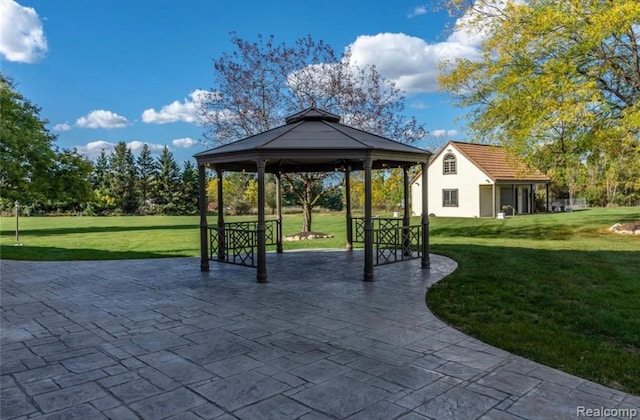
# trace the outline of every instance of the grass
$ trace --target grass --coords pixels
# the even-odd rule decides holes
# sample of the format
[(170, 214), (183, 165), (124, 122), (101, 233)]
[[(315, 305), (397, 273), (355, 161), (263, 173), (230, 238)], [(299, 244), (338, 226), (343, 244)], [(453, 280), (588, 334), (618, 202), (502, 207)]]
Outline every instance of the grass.
[[(640, 237), (610, 234), (606, 229), (617, 222), (640, 221), (640, 208), (631, 208), (599, 209), (570, 213), (513, 217), (505, 220), (436, 218), (431, 219), (432, 252), (449, 256), (459, 263), (458, 270), (429, 290), (426, 298), (431, 309), (443, 319), (458, 328), (486, 342), (552, 367), (631, 393), (640, 395)], [(199, 255), (198, 217), (37, 217), (20, 219), (22, 246), (14, 246), (15, 218), (0, 218), (0, 255), (6, 259), (57, 260), (139, 258)], [(314, 230), (334, 234), (335, 238), (285, 243), (285, 249), (308, 248), (341, 248), (345, 245), (344, 215), (314, 214)], [(301, 216), (286, 214), (283, 225), (284, 234), (296, 233), (301, 227)]]
[[(53, 260), (92, 260), (149, 258), (187, 256), (199, 256), (199, 216), (134, 216), (112, 217), (83, 217), (24, 217), (19, 219), (19, 246), (15, 246), (15, 218), (5, 217), (0, 218), (0, 256), (7, 259), (44, 261)], [(311, 247), (330, 248), (340, 248), (345, 246), (344, 217), (333, 214), (314, 214), (314, 230), (335, 234), (334, 238), (317, 240), (285, 243), (285, 249), (298, 249)], [(298, 233), (302, 224), (302, 215), (286, 215), (283, 225), (283, 235)], [(226, 218), (227, 221), (248, 220), (255, 220), (255, 216)], [(212, 227), (216, 222), (215, 216), (208, 218)]]

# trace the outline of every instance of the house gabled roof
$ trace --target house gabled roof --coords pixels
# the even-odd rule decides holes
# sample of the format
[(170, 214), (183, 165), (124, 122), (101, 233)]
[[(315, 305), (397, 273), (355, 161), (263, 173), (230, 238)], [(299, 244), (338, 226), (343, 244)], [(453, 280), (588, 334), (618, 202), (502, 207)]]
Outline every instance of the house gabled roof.
[(511, 182), (515, 181), (526, 182), (551, 182), (551, 178), (544, 174), (539, 170), (528, 165), (521, 159), (508, 153), (506, 149), (500, 146), (472, 143), (449, 141), (445, 146), (441, 148), (431, 161), (431, 165), (439, 155), (453, 147), (461, 153), (495, 182)]

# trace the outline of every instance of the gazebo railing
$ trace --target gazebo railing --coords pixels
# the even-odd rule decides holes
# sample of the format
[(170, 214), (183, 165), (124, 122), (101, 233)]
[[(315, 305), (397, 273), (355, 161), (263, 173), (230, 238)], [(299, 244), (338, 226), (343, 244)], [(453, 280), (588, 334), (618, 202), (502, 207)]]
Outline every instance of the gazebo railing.
[(374, 229), (373, 234), (374, 247), (376, 254), (375, 265), (384, 265), (407, 260), (420, 258), (422, 255), (422, 225), (404, 226), (388, 228)]
[[(258, 238), (257, 221), (244, 221), (240, 222), (231, 222), (225, 223), (223, 228), (215, 227), (209, 227), (210, 247), (209, 259), (215, 261), (252, 267), (257, 267), (256, 255)], [(279, 220), (267, 220), (265, 223), (265, 246), (277, 245), (281, 238), (281, 224)]]
[[(373, 244), (376, 256), (374, 266), (382, 265), (414, 259), (421, 258), (422, 254), (422, 225), (403, 226), (403, 219), (395, 218), (373, 218)], [(364, 228), (365, 218), (353, 218), (354, 230), (353, 243), (365, 243), (365, 233)]]
[[(374, 230), (383, 229), (396, 228), (402, 226), (403, 220), (399, 218), (385, 218), (374, 217), (372, 220)], [(352, 218), (354, 230), (353, 243), (364, 243), (365, 239), (365, 232), (364, 228), (365, 224), (365, 218), (363, 217)]]

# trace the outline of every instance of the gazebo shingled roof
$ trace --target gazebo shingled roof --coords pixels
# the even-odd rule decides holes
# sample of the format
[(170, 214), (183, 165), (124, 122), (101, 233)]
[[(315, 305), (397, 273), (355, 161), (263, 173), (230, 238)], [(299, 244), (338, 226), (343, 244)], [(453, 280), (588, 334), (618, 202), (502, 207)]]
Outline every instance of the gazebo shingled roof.
[[(201, 271), (209, 271), (209, 240), (214, 241), (217, 234), (218, 261), (223, 261), (225, 224), (223, 212), (219, 212), (217, 227), (210, 230), (207, 219), (206, 186), (206, 168), (214, 168), (218, 173), (218, 206), (222, 209), (222, 172), (227, 171), (244, 171), (257, 173), (258, 195), (258, 219), (255, 230), (257, 247), (257, 278), (259, 282), (266, 281), (265, 229), (265, 173), (276, 173), (276, 201), (280, 203), (280, 173), (295, 172), (323, 172), (344, 171), (345, 178), (347, 231), (347, 249), (351, 249), (352, 236), (349, 177), (351, 171), (364, 171), (364, 258), (365, 262), (364, 280), (373, 280), (374, 227), (373, 229), (371, 174), (373, 169), (401, 167), (404, 173), (404, 215), (402, 223), (406, 246), (410, 246), (409, 235), (410, 216), (408, 171), (411, 166), (420, 165), (425, 173), (431, 154), (430, 152), (351, 127), (340, 124), (340, 116), (317, 108), (311, 107), (286, 118), (286, 124), (258, 134), (199, 153), (195, 155), (199, 170), (201, 247)], [(429, 268), (428, 242), (427, 185), (425, 181), (423, 195), (423, 212), (421, 226), (421, 255), (423, 268)], [(282, 221), (280, 208), (278, 203), (278, 221)], [(281, 243), (277, 247), (281, 253)]]
[(286, 124), (264, 132), (196, 154), (197, 164), (209, 164), (220, 165), (224, 170), (243, 171), (256, 171), (256, 159), (261, 158), (267, 161), (266, 172), (332, 171), (340, 167), (350, 166), (354, 170), (362, 170), (364, 157), (371, 156), (374, 170), (409, 163), (415, 164), (429, 158), (430, 152), (341, 124), (339, 116), (316, 108), (309, 108), (287, 118)]

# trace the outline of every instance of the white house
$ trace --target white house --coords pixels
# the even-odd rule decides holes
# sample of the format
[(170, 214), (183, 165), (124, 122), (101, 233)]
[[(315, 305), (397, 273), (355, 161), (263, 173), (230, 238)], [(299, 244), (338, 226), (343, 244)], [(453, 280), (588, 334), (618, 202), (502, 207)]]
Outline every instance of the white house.
[[(526, 165), (521, 159), (511, 156), (504, 148), (497, 146), (449, 141), (432, 159), (428, 167), (428, 214), (445, 217), (496, 217), (497, 213), (502, 212), (509, 214), (522, 214), (533, 213), (535, 209), (535, 191), (542, 185), (546, 186), (546, 208), (548, 208), (548, 189), (551, 179), (539, 171)], [(422, 176), (420, 172), (411, 182), (412, 213), (418, 215), (422, 213)]]

